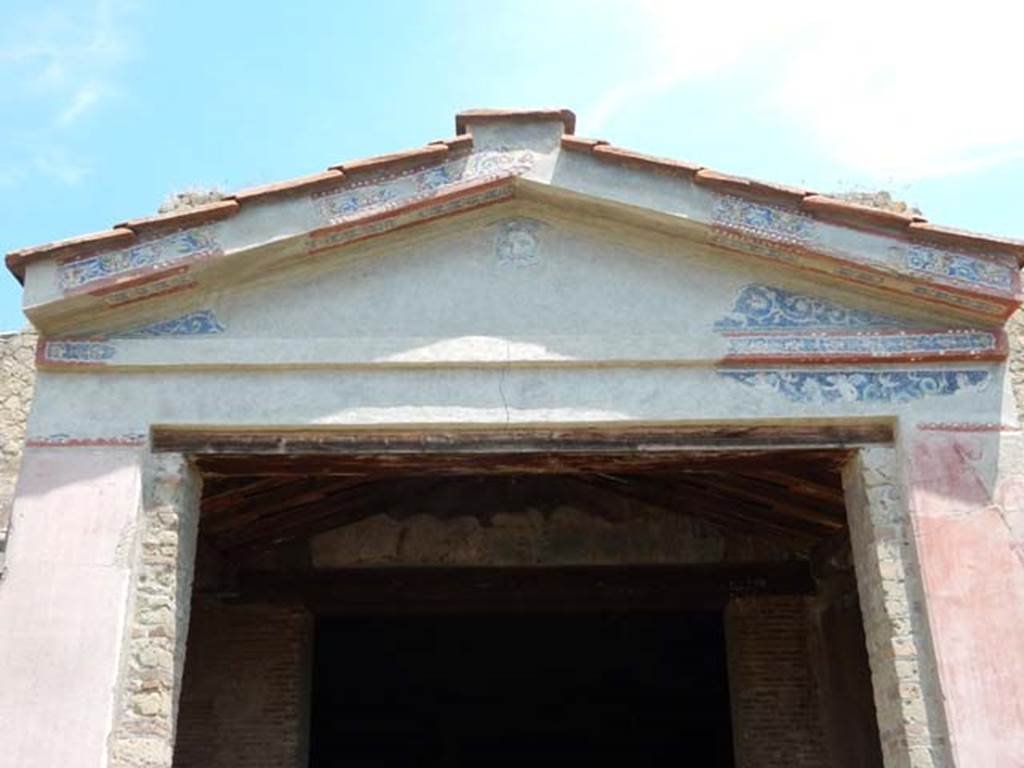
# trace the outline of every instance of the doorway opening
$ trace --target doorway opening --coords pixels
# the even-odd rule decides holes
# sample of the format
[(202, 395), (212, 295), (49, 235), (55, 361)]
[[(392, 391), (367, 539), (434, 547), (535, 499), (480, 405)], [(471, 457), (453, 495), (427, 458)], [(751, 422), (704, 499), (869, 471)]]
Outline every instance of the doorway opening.
[(310, 767), (429, 768), (538, 765), (651, 766), (697, 765), (726, 768), (733, 766), (724, 632), (720, 613), (707, 612), (674, 614), (516, 614), (329, 617), (317, 620), (313, 671)]
[[(321, 437), (282, 437), (253, 454), (254, 437), (190, 436), (204, 481), (194, 590), (174, 764), (178, 768), (325, 768), (329, 766), (462, 766), (534, 763), (736, 766), (791, 765), (881, 768), (881, 754), (840, 472), (851, 453), (840, 446), (704, 451), (678, 448), (688, 436), (667, 430), (650, 434), (500, 435), (502, 450), (482, 451), (479, 436), (355, 438), (326, 450)], [(734, 439), (778, 445), (785, 436), (741, 433)], [(826, 444), (835, 435), (808, 431)]]

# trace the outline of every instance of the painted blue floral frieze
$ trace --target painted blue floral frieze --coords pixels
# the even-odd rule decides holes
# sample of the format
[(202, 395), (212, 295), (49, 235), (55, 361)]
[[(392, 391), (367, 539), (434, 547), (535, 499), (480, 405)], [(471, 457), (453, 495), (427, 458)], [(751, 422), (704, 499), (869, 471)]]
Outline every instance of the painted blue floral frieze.
[(917, 272), (941, 277), (1001, 291), (1012, 291), (1014, 287), (1014, 267), (977, 258), (966, 254), (953, 252), (917, 244), (893, 246), (890, 250), (893, 256), (901, 260), (907, 269)]
[(115, 345), (101, 341), (83, 340), (43, 341), (41, 352), (41, 362), (51, 363), (100, 364), (108, 362), (117, 354)]
[(121, 338), (145, 338), (175, 336), (190, 336), (216, 334), (223, 333), (225, 329), (212, 310), (207, 309), (190, 313), (177, 317), (152, 323), (117, 336)]
[[(1012, 297), (1017, 287), (1016, 266), (979, 255), (950, 251), (917, 243), (899, 243), (888, 246), (873, 244), (853, 250), (841, 246), (829, 245), (817, 222), (806, 214), (727, 195), (717, 196), (713, 205), (711, 242), (733, 249), (777, 261), (824, 271), (846, 278), (877, 285), (890, 284), (895, 275)], [(933, 298), (989, 313), (1003, 314), (1007, 308), (1003, 305), (969, 304), (969, 300), (942, 291)], [(838, 260), (838, 264), (822, 263), (819, 255)], [(866, 269), (851, 270), (850, 263), (860, 265)]]
[(532, 152), (496, 149), (474, 153), (439, 166), (373, 181), (355, 187), (351, 186), (314, 195), (314, 203), (321, 216), (333, 225), (372, 213), (387, 211), (420, 199), (426, 199), (464, 182), (483, 181), (521, 174), (529, 170), (533, 164)]
[(851, 403), (862, 402), (885, 403), (902, 403), (930, 396), (946, 396), (966, 391), (983, 391), (991, 383), (991, 375), (987, 370), (920, 370), (832, 371), (826, 372), (803, 370), (719, 370), (719, 375), (750, 387), (758, 391), (780, 395), (789, 401), (803, 403)]
[(203, 258), (218, 255), (223, 251), (209, 227), (199, 228), (178, 232), (122, 249), (64, 263), (58, 267), (57, 277), (60, 288), (64, 291), (79, 289), (93, 283), (141, 269), (164, 265), (186, 259)]
[(824, 298), (797, 293), (770, 285), (750, 284), (741, 290), (727, 315), (714, 323), (714, 329), (728, 341), (726, 358), (827, 360), (832, 359), (900, 359), (908, 361), (925, 359), (994, 358), (1006, 355), (1001, 336), (991, 331), (967, 328), (929, 328), (920, 323), (890, 315), (853, 308)]
[(508, 199), (513, 195), (513, 189), (510, 185), (490, 188), (470, 194), (465, 194), (407, 212), (401, 212), (392, 217), (381, 218), (364, 224), (352, 223), (323, 232), (314, 233), (306, 241), (307, 252), (311, 254), (331, 249), (356, 241), (383, 234), (407, 225), (434, 219)]
[(773, 286), (758, 284), (750, 284), (741, 289), (729, 314), (714, 324), (715, 330), (749, 330), (753, 329), (790, 330), (800, 329), (807, 330), (870, 329), (906, 327), (908, 322), (896, 317), (848, 307), (823, 298), (797, 293)]
[(713, 207), (712, 216), (714, 224), (780, 242), (801, 244), (813, 241), (817, 234), (815, 221), (810, 217), (803, 214), (726, 195), (718, 197)]

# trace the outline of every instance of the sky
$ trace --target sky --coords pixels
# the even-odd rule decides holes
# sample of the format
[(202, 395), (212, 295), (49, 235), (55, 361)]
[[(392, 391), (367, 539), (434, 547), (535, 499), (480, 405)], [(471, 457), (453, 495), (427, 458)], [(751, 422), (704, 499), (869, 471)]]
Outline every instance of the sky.
[[(454, 112), (471, 107), (568, 107), (578, 114), (577, 133), (643, 152), (691, 161), (726, 172), (829, 192), (887, 190), (941, 224), (1024, 239), (1024, 99), (1020, 94), (1020, 30), (1024, 28), (1024, 3), (1001, 0), (964, 3), (860, 0), (856, 3), (615, 0), (434, 0), (340, 0), (271, 2), (116, 0), (3, 0), (0, 9), (0, 252), (107, 228), (113, 223), (153, 213), (171, 193), (198, 187), (238, 188), (314, 172), (351, 159), (409, 148), (454, 134)], [(5, 271), (0, 280), (0, 330), (23, 327), (18, 283)]]

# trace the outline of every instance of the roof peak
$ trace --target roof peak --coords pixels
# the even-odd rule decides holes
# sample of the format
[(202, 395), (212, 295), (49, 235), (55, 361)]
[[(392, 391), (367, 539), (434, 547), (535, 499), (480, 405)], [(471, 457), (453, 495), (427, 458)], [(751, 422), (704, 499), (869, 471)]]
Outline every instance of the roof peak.
[(576, 116), (573, 111), (565, 108), (500, 109), (484, 108), (475, 108), (459, 111), (455, 117), (457, 135), (466, 134), (469, 124), (477, 122), (510, 121), (524, 122), (531, 121), (549, 121), (560, 120), (564, 125), (563, 134), (571, 135), (575, 133)]

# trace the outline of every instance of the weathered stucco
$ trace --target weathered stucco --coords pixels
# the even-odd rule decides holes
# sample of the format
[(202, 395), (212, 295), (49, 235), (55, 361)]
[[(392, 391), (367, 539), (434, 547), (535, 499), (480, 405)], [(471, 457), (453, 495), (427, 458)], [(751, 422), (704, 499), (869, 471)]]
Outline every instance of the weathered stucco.
[[(851, 531), (882, 742), (888, 768), (1021, 764), (1024, 760), (1024, 716), (1019, 707), (1024, 648), (1012, 641), (1024, 619), (1024, 461), (1017, 413), (1024, 389), (1022, 356), (1003, 361), (999, 311), (1015, 300), (1008, 263), (893, 241), (893, 237), (736, 200), (680, 179), (560, 150), (561, 123), (474, 124), (473, 169), (531, 161), (466, 210), (449, 199), (434, 201), (439, 220), (404, 219), (386, 238), (348, 229), (347, 207), (383, 215), (371, 206), (430, 188), (437, 176), (391, 178), (332, 199), (299, 195), (245, 207), (238, 215), (204, 229), (160, 235), (135, 254), (145, 269), (179, 269), (162, 284), (107, 285), (93, 271), (117, 282), (127, 254), (96, 264), (42, 259), (27, 266), (25, 303), (46, 330), (8, 548), (8, 574), (0, 587), (0, 723), (5, 753), (22, 766), (169, 766), (181, 669), (194, 531), (192, 483), (182, 456), (154, 461), (148, 447), (153, 426), (352, 429), (385, 426), (428, 431), (441, 425), (625, 427), (639, 425), (885, 422), (896, 426), (893, 445), (861, 449), (845, 473)], [(29, 340), (9, 339), (4, 413), (23, 415)], [(324, 536), (316, 546), (323, 563), (345, 552), (391, 552), (387, 520), (367, 521), (381, 548)], [(455, 535), (490, 550), (469, 521), (404, 525), (433, 546)], [(811, 248), (861, 259), (863, 268), (820, 269)], [(4, 472), (14, 466), (19, 426), (4, 434)], [(1016, 319), (1009, 335), (1018, 350), (1022, 335)], [(905, 292), (895, 302), (881, 288)]]

